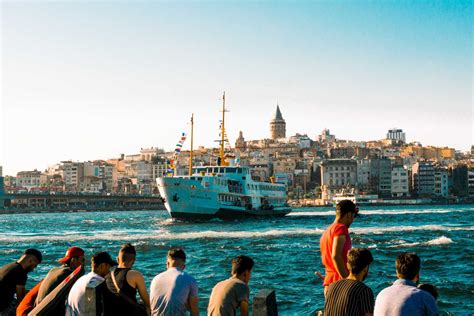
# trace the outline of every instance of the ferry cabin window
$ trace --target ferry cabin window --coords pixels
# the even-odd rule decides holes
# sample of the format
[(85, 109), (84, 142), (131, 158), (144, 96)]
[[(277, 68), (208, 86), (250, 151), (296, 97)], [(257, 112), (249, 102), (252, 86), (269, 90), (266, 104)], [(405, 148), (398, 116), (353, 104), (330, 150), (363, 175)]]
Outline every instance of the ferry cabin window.
[(226, 168), (225, 171), (226, 169), (226, 173), (236, 173), (236, 168)]

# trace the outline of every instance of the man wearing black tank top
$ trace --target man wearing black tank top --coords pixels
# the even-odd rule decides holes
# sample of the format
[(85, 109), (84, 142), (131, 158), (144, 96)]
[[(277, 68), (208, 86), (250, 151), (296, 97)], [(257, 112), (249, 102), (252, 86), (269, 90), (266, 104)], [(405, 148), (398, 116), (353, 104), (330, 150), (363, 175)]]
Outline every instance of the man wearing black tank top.
[[(133, 245), (129, 244), (125, 244), (121, 248), (117, 257), (118, 265), (116, 269), (106, 276), (106, 281), (107, 287), (111, 294), (104, 297), (105, 310), (112, 315), (123, 315), (138, 316), (150, 314), (150, 303), (149, 296), (147, 292), (143, 275), (139, 272), (131, 269), (136, 259), (136, 251)], [(145, 306), (138, 303), (136, 298), (137, 290)]]

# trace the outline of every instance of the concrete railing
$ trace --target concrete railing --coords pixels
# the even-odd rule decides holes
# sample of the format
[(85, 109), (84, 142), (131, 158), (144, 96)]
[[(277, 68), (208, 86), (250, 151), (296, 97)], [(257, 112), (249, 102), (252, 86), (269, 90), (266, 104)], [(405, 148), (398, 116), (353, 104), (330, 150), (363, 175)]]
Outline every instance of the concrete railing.
[(252, 316), (277, 316), (278, 313), (275, 290), (271, 289), (261, 289), (255, 296), (253, 301), (252, 312)]

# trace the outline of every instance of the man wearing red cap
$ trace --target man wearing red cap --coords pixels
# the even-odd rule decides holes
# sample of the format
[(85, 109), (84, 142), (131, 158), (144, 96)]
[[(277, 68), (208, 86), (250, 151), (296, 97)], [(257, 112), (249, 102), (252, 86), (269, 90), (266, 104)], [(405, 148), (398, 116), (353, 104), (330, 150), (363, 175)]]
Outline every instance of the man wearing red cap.
[[(57, 261), (63, 264), (61, 267), (56, 267), (50, 270), (44, 279), (39, 289), (37, 298), (36, 299), (36, 306), (79, 266), (84, 267), (85, 261), (84, 250), (78, 247), (73, 246), (68, 249), (64, 257)], [(54, 315), (65, 315), (65, 304), (58, 304), (54, 311)], [(57, 299), (65, 301), (68, 293), (64, 293), (63, 297)], [(83, 274), (83, 271), (80, 273)]]

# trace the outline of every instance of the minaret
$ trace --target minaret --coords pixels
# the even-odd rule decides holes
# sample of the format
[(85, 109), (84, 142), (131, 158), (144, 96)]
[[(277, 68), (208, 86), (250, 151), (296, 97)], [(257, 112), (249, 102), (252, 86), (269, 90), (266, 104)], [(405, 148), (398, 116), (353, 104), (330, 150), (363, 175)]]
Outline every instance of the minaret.
[(277, 108), (276, 110), (275, 117), (271, 120), (270, 125), (271, 139), (275, 140), (279, 138), (286, 138), (286, 123), (282, 116), (281, 112), (279, 108), (279, 105), (277, 103)]
[(241, 131), (239, 132), (239, 136), (236, 140), (235, 144), (235, 148), (240, 151), (244, 151), (246, 150), (246, 146), (244, 137), (243, 136), (243, 132)]

